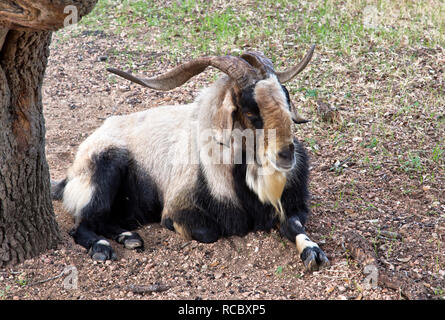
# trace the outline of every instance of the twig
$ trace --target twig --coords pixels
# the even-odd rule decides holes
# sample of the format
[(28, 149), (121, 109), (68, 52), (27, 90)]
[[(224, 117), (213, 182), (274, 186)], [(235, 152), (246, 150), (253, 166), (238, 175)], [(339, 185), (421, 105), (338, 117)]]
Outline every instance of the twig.
[(350, 156), (345, 159), (341, 161), (337, 164), (337, 163), (333, 165), (333, 166), (328, 169), (331, 171), (335, 171), (339, 169), (340, 168), (341, 168), (346, 164), (352, 159), (352, 156)]
[(192, 243), (192, 241), (187, 241), (189, 242), (186, 242), (181, 245), (181, 249), (185, 249), (184, 248)]
[(65, 274), (65, 271), (62, 271), (61, 273), (53, 277), (46, 279), (35, 282), (29, 284), (29, 286), (31, 286), (44, 283), (49, 281), (57, 279), (61, 277)]
[[(371, 264), (378, 268), (378, 284), (389, 289), (398, 290), (402, 296), (408, 299), (425, 299), (425, 289), (409, 278), (400, 274), (390, 272), (379, 266), (377, 257), (370, 243), (363, 237), (356, 232), (352, 231), (347, 232), (345, 232), (343, 240), (345, 244), (345, 247), (351, 255), (362, 267), (366, 267), (367, 265)], [(385, 262), (382, 258), (381, 262)]]
[(162, 292), (168, 290), (169, 288), (168, 286), (161, 284), (153, 284), (151, 285), (131, 285), (127, 286), (127, 290), (131, 291), (134, 293), (140, 294), (156, 292)]
[(20, 274), (23, 272), (8, 271), (0, 271), (1, 274), (9, 274), (13, 275)]

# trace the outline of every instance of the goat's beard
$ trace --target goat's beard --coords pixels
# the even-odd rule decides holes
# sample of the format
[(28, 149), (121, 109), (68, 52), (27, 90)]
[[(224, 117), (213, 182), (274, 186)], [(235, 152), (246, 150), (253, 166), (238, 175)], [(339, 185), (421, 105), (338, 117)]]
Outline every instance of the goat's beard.
[(267, 163), (265, 163), (261, 166), (254, 164), (247, 165), (246, 176), (246, 183), (251, 190), (255, 192), (262, 203), (269, 203), (275, 208), (281, 220), (284, 216), (283, 209), (281, 203), (281, 197), (285, 187), (287, 179), (284, 172), (276, 170), (266, 158)]

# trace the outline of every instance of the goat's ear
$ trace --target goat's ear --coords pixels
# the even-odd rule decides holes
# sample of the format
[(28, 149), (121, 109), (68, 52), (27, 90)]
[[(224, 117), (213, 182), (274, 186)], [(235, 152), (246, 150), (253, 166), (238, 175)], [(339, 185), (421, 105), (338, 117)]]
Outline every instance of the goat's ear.
[(235, 105), (232, 102), (230, 95), (226, 95), (222, 102), (217, 108), (213, 116), (212, 122), (213, 136), (214, 140), (218, 143), (223, 145), (229, 147), (231, 142), (231, 135), (233, 128), (233, 113), (236, 109)]
[(309, 122), (309, 120), (307, 120), (301, 117), (296, 110), (295, 106), (291, 101), (290, 104), (290, 109), (291, 117), (294, 123), (299, 124), (301, 124)]
[(295, 124), (299, 124), (308, 123), (310, 120), (305, 119), (300, 116), (301, 115), (294, 113), (296, 112), (291, 112), (291, 117), (293, 121)]

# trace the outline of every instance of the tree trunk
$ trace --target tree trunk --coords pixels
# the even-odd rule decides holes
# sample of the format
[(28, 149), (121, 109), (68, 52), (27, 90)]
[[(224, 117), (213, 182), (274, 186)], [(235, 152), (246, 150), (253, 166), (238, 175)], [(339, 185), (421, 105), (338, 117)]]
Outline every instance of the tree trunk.
[(41, 86), (49, 52), (48, 47), (51, 40), (51, 32), (16, 31), (12, 30), (6, 34), (0, 58), (0, 181), (0, 267), (9, 264), (13, 264), (34, 256), (47, 249), (56, 247), (59, 237), (59, 231), (54, 216), (50, 195), (50, 188), (49, 171), (45, 156), (45, 131), (42, 107)]
[(66, 5), (77, 5), (79, 17), (89, 12), (98, 0), (24, 0), (18, 1), (0, 0), (0, 268), (21, 262), (51, 248), (55, 248), (60, 239), (60, 234), (54, 214), (51, 200), (49, 171), (45, 155), (45, 128), (43, 114), (41, 88), (49, 54), (52, 31), (63, 26), (69, 10), (64, 14)]

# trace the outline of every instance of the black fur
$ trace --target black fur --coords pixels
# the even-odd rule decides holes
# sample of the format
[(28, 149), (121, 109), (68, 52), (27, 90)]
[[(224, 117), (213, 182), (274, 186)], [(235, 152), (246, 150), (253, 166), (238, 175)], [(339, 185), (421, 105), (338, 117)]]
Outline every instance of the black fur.
[(282, 85), (281, 86), (284, 92), (286, 97), (287, 103), (289, 110), (290, 110), (291, 101), (290, 100), (290, 95), (286, 87)]
[[(199, 171), (197, 183), (193, 192), (193, 201), (194, 207), (174, 214), (173, 219), (180, 224), (186, 226), (190, 231), (194, 239), (204, 242), (214, 242), (220, 237), (225, 237), (234, 235), (243, 236), (252, 231), (262, 230), (268, 231), (278, 224), (278, 218), (273, 205), (261, 203), (258, 197), (246, 184), (246, 164), (234, 165), (233, 172), (235, 190), (240, 206), (236, 206), (231, 200), (223, 201), (213, 197), (201, 168)], [(293, 170), (292, 177), (286, 185), (282, 198), (282, 203), (285, 213), (290, 220), (298, 219), (304, 227), (309, 210), (307, 204), (309, 196), (307, 188), (308, 169), (306, 152), (301, 144), (295, 141), (299, 165)], [(286, 219), (280, 227), (281, 233), (293, 242), (297, 234), (304, 233), (303, 227), (298, 228)], [(166, 225), (170, 230), (174, 230), (171, 219)], [(194, 238), (194, 234), (199, 235)]]
[(61, 200), (63, 199), (63, 195), (64, 189), (66, 185), (66, 179), (64, 179), (60, 181), (55, 181), (51, 180), (51, 196), (53, 200)]
[(232, 101), (241, 111), (249, 120), (256, 129), (261, 129), (265, 126), (260, 112), (259, 107), (254, 97), (254, 85), (244, 89), (238, 97), (232, 90)]
[(287, 218), (280, 227), (280, 233), (294, 243), (296, 235), (303, 233), (305, 229), (297, 226), (293, 221), (299, 221), (303, 227), (305, 225), (309, 211), (309, 199), (310, 195), (308, 189), (308, 176), (309, 172), (308, 167), (308, 157), (306, 152), (301, 143), (294, 139), (295, 152), (297, 159), (297, 163), (296, 168), (292, 170), (292, 175), (287, 184), (282, 196), (281, 200), (283, 208), (287, 217)]

